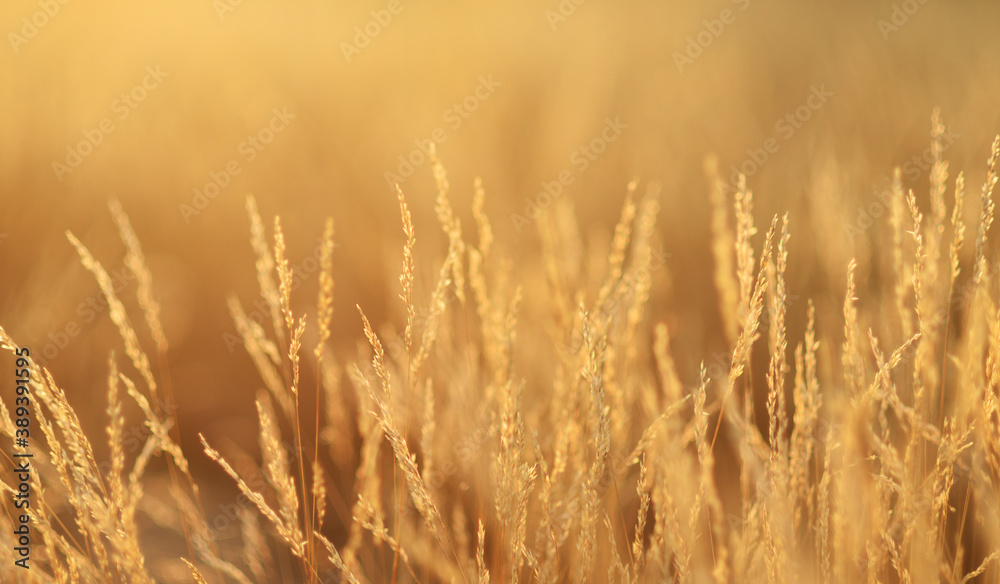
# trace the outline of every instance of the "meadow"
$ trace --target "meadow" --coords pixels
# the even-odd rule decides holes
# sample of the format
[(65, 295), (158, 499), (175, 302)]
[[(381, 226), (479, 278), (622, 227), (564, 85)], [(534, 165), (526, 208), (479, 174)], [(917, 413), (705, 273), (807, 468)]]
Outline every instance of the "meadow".
[(998, 8), (989, 2), (816, 3), (737, 1), (466, 5), (398, 0), (360, 4), (194, 1), (149, 6), (19, 1), (0, 7), (8, 44), (0, 58), (0, 348), (0, 582), (1000, 582), (1000, 254), (994, 222), (1000, 159)]

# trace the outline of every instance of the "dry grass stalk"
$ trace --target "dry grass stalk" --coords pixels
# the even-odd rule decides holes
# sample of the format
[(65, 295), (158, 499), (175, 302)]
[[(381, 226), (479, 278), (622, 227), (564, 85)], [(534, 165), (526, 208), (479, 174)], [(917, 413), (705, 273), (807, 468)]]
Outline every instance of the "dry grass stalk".
[(770, 311), (771, 320), (769, 325), (771, 361), (767, 376), (768, 386), (767, 406), (769, 421), (770, 456), (768, 461), (769, 491), (770, 500), (766, 509), (765, 534), (769, 581), (785, 581), (787, 566), (786, 552), (792, 535), (791, 517), (787, 513), (789, 501), (789, 448), (786, 436), (788, 426), (785, 403), (785, 375), (787, 371), (786, 309), (787, 297), (785, 274), (787, 267), (788, 221), (787, 214), (782, 221), (782, 229), (773, 263), (769, 264), (773, 289)]
[(523, 422), (520, 411), (521, 392), (523, 388), (521, 383), (509, 381), (501, 390), (502, 412), (500, 422), (500, 444), (496, 455), (495, 468), (498, 494), (495, 507), (502, 527), (502, 534), (508, 541), (510, 552), (509, 569), (511, 582), (519, 582), (522, 564), (524, 560), (522, 552), (525, 536), (528, 506), (528, 499), (536, 477), (535, 466), (529, 466), (524, 455), (527, 449)]
[(633, 180), (628, 184), (626, 197), (619, 221), (615, 228), (610, 255), (608, 259), (608, 274), (598, 294), (595, 302), (596, 310), (603, 310), (606, 303), (615, 289), (619, 284), (622, 277), (627, 248), (631, 237), (633, 220), (635, 219), (637, 208), (633, 198), (638, 185), (637, 180)]
[[(708, 382), (707, 371), (702, 363), (699, 386), (694, 393), (695, 439), (700, 469), (700, 493), (707, 502), (706, 519), (710, 529), (714, 561), (713, 575), (717, 583), (727, 582), (729, 577), (727, 534), (725, 528), (725, 516), (713, 475), (715, 461), (711, 446), (707, 440), (708, 417), (705, 410)], [(701, 510), (692, 508), (692, 517)]]
[(276, 344), (267, 337), (262, 327), (252, 319), (248, 317), (242, 305), (236, 297), (231, 295), (227, 301), (230, 314), (238, 332), (243, 340), (244, 347), (254, 363), (264, 385), (277, 401), (286, 417), (291, 417), (293, 410), (293, 397), (283, 381), (279, 369), (283, 362)]
[(333, 564), (340, 570), (342, 575), (352, 584), (361, 584), (358, 579), (346, 565), (334, 546), (326, 538), (317, 532), (315, 536), (325, 547)]
[(198, 569), (191, 562), (186, 559), (182, 558), (184, 562), (190, 570), (196, 584), (208, 584), (204, 577)]
[[(206, 442), (204, 436), (200, 436), (206, 454), (220, 465), (223, 469), (236, 483), (240, 490), (260, 511), (272, 524), (295, 555), (299, 557), (304, 557), (306, 544), (297, 523), (288, 524), (268, 505), (261, 494), (252, 490), (249, 486), (220, 454)], [(282, 515), (288, 516), (286, 510), (282, 510)]]
[(430, 154), (433, 172), (437, 186), (438, 194), (435, 203), (435, 210), (439, 223), (449, 239), (449, 257), (453, 254), (458, 257), (451, 263), (451, 271), (456, 296), (464, 306), (465, 300), (465, 280), (463, 268), (463, 257), (465, 253), (465, 244), (462, 238), (461, 222), (455, 215), (448, 198), (449, 186), (445, 169), (437, 158), (435, 147), (432, 143)]
[(655, 329), (654, 353), (658, 370), (661, 389), (667, 402), (675, 402), (682, 398), (682, 384), (677, 373), (676, 365), (669, 352), (670, 342), (669, 329), (665, 323), (658, 323)]
[(736, 233), (735, 244), (737, 264), (736, 271), (740, 289), (739, 296), (739, 328), (744, 328), (751, 306), (751, 295), (753, 288), (754, 251), (750, 240), (757, 231), (754, 225), (753, 214), (753, 193), (747, 187), (746, 177), (740, 173), (738, 180), (738, 186), (734, 201), (736, 221)]
[(447, 290), (452, 284), (448, 274), (454, 274), (455, 264), (461, 262), (460, 248), (456, 245), (452, 244), (439, 272), (437, 283), (431, 297), (427, 313), (428, 314), (418, 350), (409, 366), (409, 374), (413, 379), (417, 376), (425, 362), (429, 357), (436, 341), (441, 318), (447, 307), (446, 298)]
[(485, 554), (485, 526), (480, 519), (478, 530), (476, 559), (478, 570), (479, 584), (489, 584), (490, 580), (490, 573), (486, 565)]
[(790, 492), (795, 499), (793, 525), (796, 530), (800, 527), (803, 516), (803, 506), (808, 508), (809, 525), (813, 516), (813, 502), (809, 488), (809, 465), (813, 455), (816, 428), (822, 403), (822, 397), (817, 376), (816, 352), (819, 347), (815, 330), (815, 307), (810, 299), (808, 310), (808, 319), (804, 342), (805, 352), (803, 357), (802, 344), (797, 347), (795, 359), (796, 377), (794, 396), (794, 413), (789, 462)]
[(911, 288), (910, 265), (905, 262), (904, 257), (905, 237), (907, 233), (905, 225), (906, 215), (906, 203), (902, 183), (902, 173), (900, 168), (896, 167), (893, 172), (893, 178), (891, 184), (891, 215), (890, 224), (892, 229), (893, 251), (893, 272), (895, 276), (894, 292), (895, 296), (896, 311), (900, 319), (903, 337), (910, 337), (914, 332), (912, 316), (907, 307), (907, 301)]
[(260, 427), (260, 439), (265, 475), (273, 488), (279, 503), (279, 512), (283, 525), (287, 526), (294, 541), (301, 541), (304, 537), (299, 525), (300, 502), (298, 496), (298, 487), (291, 473), (286, 451), (281, 442), (281, 435), (271, 403), (266, 394), (262, 393), (258, 397), (256, 404)]
[(265, 567), (273, 562), (273, 558), (267, 546), (265, 536), (260, 528), (257, 516), (249, 508), (239, 507), (238, 512), (241, 528), (241, 534), (243, 542), (242, 558), (248, 567), (250, 572), (257, 581), (264, 581), (266, 577), (266, 571)]
[(845, 338), (842, 351), (842, 365), (851, 396), (859, 395), (864, 387), (865, 373), (864, 360), (860, 346), (860, 328), (858, 312), (855, 306), (856, 296), (855, 272), (857, 267), (856, 261), (852, 259), (848, 267), (848, 276), (843, 311), (845, 326)]
[(291, 292), (293, 285), (293, 274), (286, 255), (286, 246), (279, 216), (274, 217), (274, 259), (275, 269), (278, 275), (279, 297), (281, 312), (284, 319), (284, 324), (290, 334), (295, 328), (295, 321), (291, 307)]
[(637, 580), (645, 562), (644, 553), (645, 546), (644, 537), (650, 502), (650, 490), (652, 486), (647, 475), (647, 469), (644, 460), (640, 460), (640, 475), (636, 487), (639, 500), (639, 507), (631, 552), (632, 556), (632, 577)]
[(959, 252), (960, 252), (965, 240), (965, 232), (966, 228), (963, 216), (965, 185), (964, 173), (959, 173), (955, 183), (955, 203), (951, 219), (951, 223), (953, 228), (953, 238), (949, 250), (949, 254), (951, 267), (950, 274), (950, 288), (953, 289), (957, 278), (960, 272)]
[(422, 476), (425, 482), (430, 482), (432, 473), (434, 469), (434, 445), (436, 425), (435, 416), (435, 406), (433, 386), (432, 382), (429, 378), (424, 389), (424, 408), (423, 423), (421, 429), (421, 451), (424, 457), (423, 462)]
[(713, 259), (715, 263), (714, 278), (715, 286), (719, 293), (720, 310), (727, 341), (730, 345), (736, 342), (740, 324), (739, 318), (740, 306), (740, 285), (737, 279), (737, 270), (734, 264), (734, 250), (736, 250), (736, 237), (728, 219), (729, 207), (726, 202), (726, 185), (719, 174), (718, 161), (714, 156), (705, 161), (705, 171), (710, 187), (709, 194), (712, 211), (711, 226)]
[(588, 383), (592, 401), (590, 411), (590, 424), (595, 450), (595, 456), (589, 473), (585, 481), (583, 513), (581, 517), (581, 532), (577, 546), (580, 554), (581, 564), (578, 576), (584, 580), (589, 580), (595, 558), (599, 497), (598, 485), (607, 471), (610, 457), (611, 439), (610, 408), (606, 405), (603, 373), (606, 360), (607, 336), (607, 322), (593, 322), (581, 305), (581, 319), (584, 324), (585, 361), (581, 372), (583, 377)]
[(112, 320), (117, 326), (125, 345), (125, 351), (145, 381), (155, 404), (156, 400), (157, 385), (155, 381), (148, 357), (143, 350), (136, 334), (129, 320), (123, 304), (118, 297), (112, 279), (103, 267), (93, 256), (90, 252), (73, 234), (67, 231), (66, 236), (79, 253), (83, 266), (94, 275), (109, 305), (109, 314)]
[(275, 263), (268, 244), (265, 229), (257, 207), (256, 201), (252, 195), (248, 195), (246, 202), (247, 213), (250, 221), (251, 245), (256, 255), (255, 265), (257, 274), (258, 284), (263, 298), (269, 306), (274, 333), (282, 345), (285, 338), (284, 328), (281, 324), (282, 320), (281, 298), (274, 277)]
[(325, 346), (331, 335), (330, 323), (334, 312), (333, 296), (334, 288), (333, 268), (334, 232), (334, 223), (332, 218), (326, 220), (322, 241), (319, 280), (319, 290), (317, 302), (317, 321), (319, 332), (319, 339), (314, 352), (320, 368)]
[[(766, 268), (770, 261), (771, 255), (771, 244), (778, 217), (774, 217), (765, 239), (758, 276), (752, 294), (749, 298), (741, 330), (732, 353), (727, 386), (721, 401), (720, 412), (709, 448), (714, 449), (722, 424), (727, 402), (735, 386), (737, 380), (742, 376), (749, 359), (751, 347), (757, 335), (757, 331), (764, 304), (764, 297), (767, 286)], [(740, 253), (745, 257), (752, 259), (753, 253), (752, 248), (748, 247)], [(749, 246), (749, 240), (747, 235), (744, 245)], [(743, 222), (749, 221), (752, 226), (752, 220), (744, 217)]]
[(453, 555), (454, 551), (446, 534), (440, 512), (433, 500), (427, 485), (422, 478), (417, 468), (415, 457), (410, 451), (405, 439), (397, 428), (393, 414), (389, 407), (390, 391), (391, 384), (388, 371), (385, 366), (384, 355), (381, 343), (373, 331), (369, 322), (362, 310), (361, 314), (365, 332), (374, 352), (373, 365), (382, 387), (381, 393), (363, 378), (369, 396), (375, 409), (372, 413), (376, 418), (392, 448), (398, 467), (403, 471), (412, 498), (428, 529), (433, 535), (445, 553)]
[(147, 265), (138, 239), (125, 212), (117, 199), (111, 199), (109, 203), (109, 209), (113, 218), (118, 226), (121, 238), (126, 247), (125, 265), (137, 278), (137, 296), (139, 304), (143, 311), (152, 336), (159, 352), (165, 353), (169, 345), (160, 320), (160, 306), (153, 293), (152, 280), (152, 275)]
[(413, 297), (415, 270), (413, 255), (416, 239), (411, 214), (408, 208), (403, 192), (400, 187), (396, 185), (397, 193), (406, 241), (403, 251), (403, 270), (399, 280), (403, 290), (400, 297), (407, 309), (407, 321), (405, 331), (405, 341), (408, 355), (412, 349), (413, 326), (416, 315), (416, 304)]
[(991, 194), (998, 180), (998, 159), (1000, 159), (1000, 134), (994, 139), (988, 163), (987, 174), (983, 186), (981, 196), (981, 212), (978, 232), (975, 249), (975, 281), (979, 284), (985, 276), (987, 268), (985, 254), (986, 237), (994, 219), (995, 204)]

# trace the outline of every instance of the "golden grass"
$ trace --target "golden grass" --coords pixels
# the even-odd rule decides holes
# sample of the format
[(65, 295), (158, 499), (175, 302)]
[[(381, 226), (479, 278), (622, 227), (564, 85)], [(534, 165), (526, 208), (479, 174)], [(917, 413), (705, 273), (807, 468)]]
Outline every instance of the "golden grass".
[[(32, 570), (12, 568), (13, 505), (0, 518), (0, 576), (17, 582), (591, 582), (1000, 582), (1000, 309), (989, 254), (1000, 136), (989, 151), (974, 249), (965, 253), (965, 174), (954, 181), (951, 211), (940, 115), (932, 115), (929, 210), (894, 176), (887, 253), (892, 272), (875, 304), (858, 301), (865, 284), (851, 260), (843, 290), (833, 290), (843, 313), (792, 302), (788, 265), (795, 241), (788, 215), (773, 217), (763, 238), (757, 238), (752, 192), (742, 176), (731, 200), (709, 159), (712, 249), (720, 334), (729, 344), (726, 371), (715, 379), (704, 365), (687, 372), (672, 357), (673, 330), (646, 317), (654, 286), (653, 249), (661, 204), (655, 186), (637, 199), (638, 181), (629, 183), (617, 225), (601, 257), (586, 257), (587, 266), (604, 264), (598, 275), (570, 260), (583, 245), (558, 205), (539, 221), (546, 283), (520, 282), (490, 227), (483, 184), (476, 180), (471, 211), (478, 237), (467, 242), (444, 169), (432, 153), (437, 192), (434, 212), (447, 240), (447, 254), (433, 270), (424, 270), (405, 193), (397, 187), (403, 230), (400, 323), (376, 327), (359, 305), (357, 355), (331, 352), (334, 280), (334, 225), (324, 224), (315, 317), (293, 312), (293, 280), (281, 218), (275, 218), (270, 243), (254, 198), (246, 199), (257, 280), (269, 313), (266, 326), (249, 317), (235, 295), (227, 305), (263, 385), (256, 398), (261, 458), (254, 466), (201, 438), (203, 453), (181, 448), (170, 394), (168, 348), (151, 273), (124, 209), (115, 201), (109, 206), (138, 282), (137, 299), (158, 357), (155, 369), (106, 270), (77, 237), (67, 236), (105, 295), (131, 370), (109, 352), (106, 397), (109, 466), (101, 466), (65, 391), (45, 368), (35, 368), (31, 383), (37, 471), (31, 475)], [(237, 542), (220, 539), (202, 505), (190, 458), (214, 459), (242, 495)], [(151, 521), (173, 532), (188, 551), (151, 561)], [(135, 456), (122, 445), (130, 416), (121, 396), (131, 398), (150, 436)], [(161, 454), (170, 466), (169, 496), (150, 491), (149, 464)], [(0, 433), (13, 438), (12, 405), (0, 402)], [(549, 360), (544, 371), (525, 370), (532, 352)], [(8, 501), (18, 487), (6, 473), (0, 483)], [(1, 346), (12, 353), (20, 346), (0, 327)], [(304, 338), (314, 342), (312, 360), (302, 360)], [(792, 334), (792, 321), (805, 323), (801, 339)]]

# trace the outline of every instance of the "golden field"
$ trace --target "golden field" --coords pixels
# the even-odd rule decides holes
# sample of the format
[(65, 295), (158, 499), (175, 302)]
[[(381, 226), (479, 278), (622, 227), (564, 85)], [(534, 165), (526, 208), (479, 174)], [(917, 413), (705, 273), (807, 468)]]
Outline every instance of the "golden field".
[[(992, 227), (1000, 125), (999, 7), (992, 3), (598, 2), (454, 4), (401, 0), (355, 4), (231, 0), (136, 3), (10, 0), (0, 8), (6, 45), (0, 51), (0, 317), (2, 328), (0, 582), (621, 582), (1000, 582), (1000, 333), (997, 235)], [(30, 452), (31, 473), (16, 470)]]

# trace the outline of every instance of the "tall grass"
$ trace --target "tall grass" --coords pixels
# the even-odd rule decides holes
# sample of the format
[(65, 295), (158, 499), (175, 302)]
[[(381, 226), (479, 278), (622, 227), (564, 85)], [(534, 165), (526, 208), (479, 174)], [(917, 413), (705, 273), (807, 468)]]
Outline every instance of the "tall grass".
[[(241, 298), (230, 296), (228, 308), (261, 381), (256, 400), (261, 460), (226, 453), (216, 437), (201, 436), (203, 452), (180, 447), (180, 408), (162, 408), (172, 400), (169, 351), (152, 280), (138, 240), (120, 204), (111, 204), (130, 268), (138, 277), (139, 331), (102, 265), (74, 235), (66, 234), (107, 299), (125, 353), (108, 351), (106, 437), (84, 431), (64, 387), (43, 367), (31, 381), (37, 450), (29, 514), (34, 534), (30, 571), (13, 567), (16, 483), (3, 473), (4, 513), (0, 518), (0, 574), (5, 582), (731, 582), (1000, 582), (1000, 289), (989, 257), (1000, 135), (989, 150), (974, 246), (966, 246), (964, 174), (951, 183), (941, 144), (943, 126), (934, 115), (928, 209), (895, 178), (891, 216), (882, 225), (891, 277), (870, 291), (852, 260), (845, 280), (824, 292), (838, 298), (842, 314), (794, 301), (787, 266), (795, 251), (795, 227), (786, 215), (769, 219), (759, 233), (750, 187), (742, 176), (731, 200), (712, 160), (707, 163), (717, 304), (705, 303), (705, 312), (717, 312), (729, 350), (724, 375), (711, 376), (705, 364), (690, 372), (673, 360), (671, 346), (686, 341), (664, 321), (651, 322), (648, 303), (657, 293), (653, 253), (660, 191), (631, 183), (606, 251), (587, 250), (569, 213), (557, 205), (538, 221), (545, 282), (526, 280), (494, 238), (481, 181), (474, 185), (472, 236), (452, 206), (446, 170), (434, 160), (435, 210), (448, 250), (438, 261), (422, 256), (405, 192), (397, 189), (403, 232), (398, 321), (371, 323), (363, 306), (333, 329), (334, 223), (324, 226), (316, 313), (297, 313), (282, 221), (275, 217), (270, 237), (253, 197), (246, 201), (259, 291), (271, 314), (260, 322), (248, 316)], [(206, 456), (216, 462), (240, 492), (238, 538), (221, 539), (207, 513), (190, 460)], [(135, 457), (121, 446), (127, 413), (137, 407), (150, 434)], [(170, 487), (151, 491), (147, 468), (156, 457), (166, 458)], [(359, 338), (355, 355), (334, 354), (329, 343), (334, 334)], [(15, 437), (9, 403), (0, 402), (0, 434)], [(94, 444), (106, 440), (111, 464), (98, 464)], [(12, 353), (20, 346), (0, 327), (0, 343)], [(156, 545), (165, 531), (184, 546)], [(791, 320), (806, 322), (802, 338), (792, 335)]]

